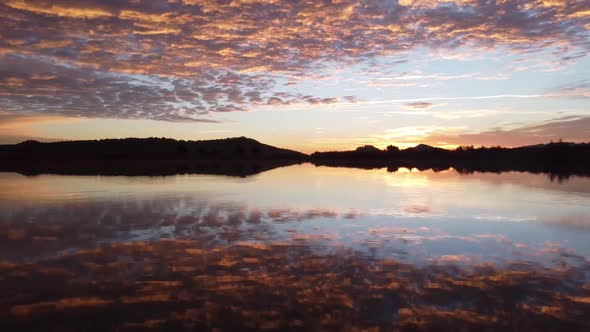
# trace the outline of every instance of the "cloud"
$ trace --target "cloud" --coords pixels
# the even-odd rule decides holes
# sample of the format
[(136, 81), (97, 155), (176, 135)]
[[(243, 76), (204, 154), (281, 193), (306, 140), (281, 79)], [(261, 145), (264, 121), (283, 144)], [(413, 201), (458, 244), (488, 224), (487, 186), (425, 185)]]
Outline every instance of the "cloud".
[[(179, 1), (85, 0), (73, 2), (64, 0), (48, 1), (5, 0), (0, 5), (0, 78), (0, 100), (7, 111), (91, 117), (138, 118), (172, 121), (213, 121), (211, 113), (245, 111), (260, 105), (282, 105), (332, 103), (342, 101), (340, 96), (311, 96), (288, 90), (290, 79), (318, 72), (330, 64), (345, 66), (365, 62), (378, 57), (400, 54), (416, 48), (451, 49), (467, 47), (483, 51), (495, 48), (506, 48), (513, 52), (527, 54), (554, 48), (554, 56), (563, 62), (574, 61), (590, 49), (587, 27), (590, 22), (589, 8), (585, 2), (567, 0), (546, 2), (529, 0), (496, 2), (472, 1), (339, 1), (319, 3), (310, 1), (263, 1), (242, 0), (223, 3), (191, 0)], [(429, 77), (440, 81), (456, 77)]]
[(0, 55), (0, 100), (7, 111), (23, 115), (36, 114), (46, 114), (72, 117), (101, 118), (145, 119), (173, 121), (218, 122), (208, 116), (212, 113), (217, 113), (247, 110), (246, 105), (289, 105), (294, 103), (313, 104), (333, 103), (341, 100), (334, 98), (319, 98), (313, 96), (282, 92), (268, 93), (274, 81), (265, 75), (241, 75), (222, 70), (212, 70), (192, 78), (112, 72), (97, 70), (87, 66), (79, 66), (56, 61), (50, 58), (42, 58), (19, 55)]
[(382, 133), (363, 138), (356, 138), (357, 144), (369, 144), (381, 147), (391, 144), (403, 147), (410, 147), (421, 143), (450, 148), (461, 145), (490, 146), (498, 146), (513, 147), (530, 145), (559, 140), (579, 142), (587, 142), (590, 136), (590, 116), (571, 115), (546, 121), (513, 128), (497, 128), (480, 132), (472, 131), (463, 126), (438, 126), (432, 125), (408, 126), (389, 129)]
[(548, 94), (559, 96), (564, 96), (574, 98), (590, 98), (590, 80), (578, 80), (580, 81), (571, 82), (567, 84), (556, 87), (549, 91), (548, 90)]
[(581, 117), (567, 117), (555, 119), (538, 124), (529, 125), (513, 129), (497, 129), (476, 133), (472, 133), (466, 132), (454, 134), (435, 132), (424, 138), (428, 141), (441, 142), (445, 142), (458, 145), (467, 143), (475, 145), (493, 146), (497, 145), (508, 146), (521, 146), (559, 140), (583, 142), (588, 140), (590, 136), (590, 117), (585, 116)]
[[(512, 94), (490, 95), (468, 96), (433, 97), (411, 98), (394, 99), (384, 100), (355, 100), (351, 101), (344, 98), (346, 101), (337, 102), (329, 105), (329, 107), (332, 111), (336, 108), (346, 108), (362, 106), (392, 105), (399, 104), (407, 104), (416, 102), (437, 101), (456, 101), (479, 100), (506, 99), (526, 99), (549, 98), (559, 98), (568, 97), (568, 95), (561, 93), (554, 93), (552, 94)], [(397, 111), (388, 111), (385, 113), (395, 114)]]
[(406, 139), (412, 140), (416, 142), (427, 142), (451, 145), (462, 145), (467, 144), (489, 146), (494, 146), (498, 145), (512, 147), (529, 145), (559, 140), (583, 142), (587, 141), (590, 136), (590, 117), (586, 116), (569, 116), (554, 119), (540, 123), (509, 129), (499, 128), (481, 132), (471, 132), (461, 128), (439, 127), (428, 127), (427, 131), (419, 132), (420, 135), (415, 135)]
[(404, 104), (404, 108), (409, 109), (427, 110), (435, 106), (437, 106), (432, 103), (428, 102), (412, 102)]

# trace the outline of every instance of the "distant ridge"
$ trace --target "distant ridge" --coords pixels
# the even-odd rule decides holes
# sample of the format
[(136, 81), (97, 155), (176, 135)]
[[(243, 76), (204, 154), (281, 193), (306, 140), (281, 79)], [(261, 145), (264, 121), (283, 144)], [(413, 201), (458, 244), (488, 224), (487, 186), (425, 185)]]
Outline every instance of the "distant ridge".
[(391, 145), (383, 150), (368, 144), (349, 151), (314, 152), (311, 156), (295, 151), (271, 146), (246, 137), (235, 137), (215, 140), (188, 141), (165, 138), (136, 138), (71, 141), (44, 143), (31, 140), (12, 145), (0, 145), (0, 172), (17, 172), (28, 175), (42, 174), (119, 175), (166, 175), (191, 173), (248, 176), (278, 167), (309, 161), (316, 165), (338, 167), (383, 168), (394, 171), (401, 167), (409, 168), (441, 170), (453, 168), (462, 173), (520, 171), (546, 173), (560, 177), (572, 175), (590, 176), (590, 143), (555, 142), (514, 148), (464, 146), (451, 150), (423, 144), (403, 149)]
[(444, 150), (444, 149), (424, 144), (419, 144), (414, 147), (411, 147), (406, 149), (407, 151), (422, 152), (430, 152), (438, 150)]
[(590, 175), (590, 143), (553, 142), (551, 143), (534, 145), (514, 148), (461, 146), (453, 150), (445, 149), (422, 144), (402, 150), (394, 146), (389, 146), (383, 150), (367, 145), (355, 150), (345, 151), (316, 152), (311, 155), (312, 162), (317, 165), (337, 167), (376, 168), (386, 167), (390, 169), (396, 169), (400, 167), (441, 170), (452, 167), (463, 172), (479, 171), (484, 172), (519, 171), (539, 172), (557, 174), (563, 174)]
[(105, 160), (255, 160), (271, 160), (304, 159), (309, 156), (299, 152), (280, 148), (261, 143), (253, 139), (244, 137), (222, 139), (193, 141), (176, 140), (167, 138), (135, 138), (69, 141), (46, 143), (42, 143), (31, 140), (13, 145), (0, 145), (0, 159), (5, 160), (58, 161)]
[(432, 160), (443, 160), (474, 159), (489, 158), (493, 159), (502, 158), (515, 158), (535, 156), (550, 156), (555, 158), (564, 157), (574, 157), (577, 159), (587, 159), (590, 152), (590, 143), (556, 142), (532, 145), (512, 148), (507, 148), (498, 146), (494, 147), (485, 147), (461, 146), (451, 150), (432, 146), (425, 144), (419, 144), (413, 147), (402, 149), (391, 145), (382, 150), (372, 145), (366, 145), (359, 147), (354, 150), (340, 151), (315, 152), (311, 155), (312, 159), (336, 159), (359, 160), (373, 159), (392, 160), (409, 160), (413, 159)]

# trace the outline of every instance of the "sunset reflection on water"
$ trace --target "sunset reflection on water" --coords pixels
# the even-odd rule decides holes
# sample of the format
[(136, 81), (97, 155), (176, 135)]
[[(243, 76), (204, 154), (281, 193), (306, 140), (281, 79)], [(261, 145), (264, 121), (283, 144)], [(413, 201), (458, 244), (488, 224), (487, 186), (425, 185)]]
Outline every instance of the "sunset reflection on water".
[(162, 177), (45, 176), (27, 177), (11, 173), (0, 174), (0, 287), (4, 296), (0, 305), (0, 326), (11, 330), (52, 326), (62, 329), (117, 330), (152, 329), (291, 330), (417, 330), (494, 329), (586, 331), (590, 326), (585, 319), (590, 312), (590, 246), (587, 241), (590, 230), (590, 178), (574, 177), (559, 183), (542, 174), (516, 173), (478, 173), (467, 175), (450, 170), (440, 172), (411, 170), (397, 171), (318, 167), (306, 164), (277, 169), (246, 178), (197, 175)]

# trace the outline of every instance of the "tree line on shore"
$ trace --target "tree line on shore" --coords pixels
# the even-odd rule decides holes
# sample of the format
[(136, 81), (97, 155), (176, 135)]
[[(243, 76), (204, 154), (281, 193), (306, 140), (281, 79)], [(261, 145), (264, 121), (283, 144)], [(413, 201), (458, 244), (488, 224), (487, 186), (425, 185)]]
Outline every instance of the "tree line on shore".
[[(410, 148), (402, 149), (391, 145), (382, 150), (368, 144), (349, 151), (314, 152), (310, 155), (291, 150), (274, 147), (246, 137), (213, 140), (187, 141), (164, 138), (137, 138), (72, 141), (48, 143), (29, 141), (13, 145), (0, 145), (0, 171), (25, 171), (31, 173), (55, 172), (85, 174), (89, 172), (115, 174), (121, 172), (158, 174), (161, 168), (167, 174), (181, 170), (189, 172), (199, 172), (205, 169), (209, 173), (235, 173), (243, 176), (280, 166), (309, 161), (316, 165), (341, 167), (376, 168), (386, 167), (393, 170), (401, 167), (440, 170), (452, 167), (463, 172), (484, 171), (499, 172), (508, 170), (568, 174), (590, 175), (590, 143), (555, 142), (514, 148), (461, 146), (454, 149), (447, 149), (421, 144)], [(235, 162), (230, 166), (224, 165), (230, 161)], [(278, 163), (272, 161), (286, 161)]]

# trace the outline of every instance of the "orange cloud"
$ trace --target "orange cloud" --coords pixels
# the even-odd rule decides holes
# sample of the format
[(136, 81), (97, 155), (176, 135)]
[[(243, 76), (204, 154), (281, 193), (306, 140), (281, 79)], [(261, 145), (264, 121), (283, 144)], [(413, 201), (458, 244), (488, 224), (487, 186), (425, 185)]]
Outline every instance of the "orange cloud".
[[(262, 105), (301, 105), (344, 101), (344, 96), (310, 96), (284, 89), (283, 83), (311, 72), (320, 73), (326, 63), (346, 66), (365, 62), (380, 56), (398, 55), (416, 48), (427, 47), (437, 50), (447, 50), (465, 46), (483, 51), (503, 46), (512, 52), (527, 54), (555, 48), (554, 56), (561, 62), (574, 61), (587, 53), (589, 16), (587, 5), (576, 1), (526, 1), (481, 2), (469, 0), (441, 1), (378, 1), (366, 3), (348, 0), (318, 3), (310, 2), (239, 0), (223, 4), (216, 1), (123, 1), (9, 0), (0, 7), (2, 39), (0, 46), (0, 101), (10, 111), (32, 110), (44, 114), (115, 118), (142, 118), (172, 121), (210, 121), (208, 114), (214, 112), (244, 111)], [(424, 79), (444, 80), (458, 78), (442, 76), (429, 77)]]

